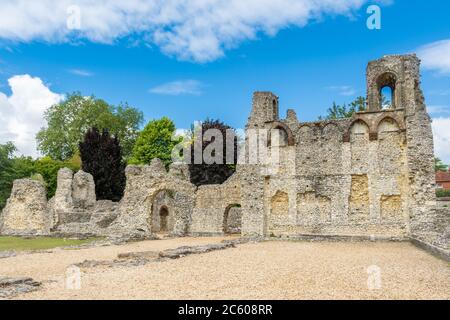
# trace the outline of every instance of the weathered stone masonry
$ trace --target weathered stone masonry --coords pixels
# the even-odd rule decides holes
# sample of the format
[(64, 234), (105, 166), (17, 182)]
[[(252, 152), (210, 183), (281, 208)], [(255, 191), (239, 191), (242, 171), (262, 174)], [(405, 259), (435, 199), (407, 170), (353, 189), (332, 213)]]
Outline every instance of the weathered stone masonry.
[[(58, 177), (58, 189), (54, 198), (47, 203), (44, 189), (38, 182), (16, 181), (12, 194), (0, 220), (3, 234), (24, 234), (75, 233), (117, 236), (147, 236), (159, 232), (167, 232), (172, 235), (215, 234), (240, 230), (243, 235), (270, 236), (290, 238), (305, 237), (358, 237), (376, 239), (413, 239), (421, 244), (448, 254), (450, 247), (450, 208), (436, 205), (433, 139), (431, 125), (420, 86), (419, 59), (414, 55), (388, 56), (369, 63), (367, 69), (367, 111), (356, 113), (351, 119), (299, 122), (294, 110), (288, 110), (285, 120), (280, 118), (278, 97), (269, 92), (256, 92), (247, 126), (246, 144), (247, 158), (262, 144), (268, 147), (269, 160), (278, 157), (279, 161), (239, 164), (235, 174), (223, 184), (197, 187), (190, 183), (187, 165), (172, 165), (168, 173), (159, 159), (154, 160), (150, 166), (130, 166), (126, 168), (127, 184), (123, 199), (118, 203), (107, 201), (96, 201), (94, 181), (90, 175), (83, 172), (73, 173), (67, 169), (60, 170)], [(392, 89), (392, 107), (385, 110), (381, 104), (381, 91), (385, 86)], [(256, 147), (250, 136), (256, 131), (260, 132)]]

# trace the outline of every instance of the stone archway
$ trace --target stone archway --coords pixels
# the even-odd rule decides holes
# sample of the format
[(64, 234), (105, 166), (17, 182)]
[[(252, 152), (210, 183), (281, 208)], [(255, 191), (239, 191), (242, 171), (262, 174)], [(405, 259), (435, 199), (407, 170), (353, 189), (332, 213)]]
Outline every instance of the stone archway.
[(173, 230), (175, 222), (174, 219), (174, 202), (175, 192), (171, 190), (159, 190), (155, 195), (152, 200), (150, 208), (149, 219), (149, 227), (153, 233), (171, 233)]
[(168, 232), (168, 227), (169, 211), (167, 207), (166, 206), (162, 206), (159, 211), (159, 220), (160, 222), (159, 227), (159, 231), (162, 232)]
[(226, 207), (223, 218), (223, 233), (226, 234), (240, 234), (241, 230), (242, 222), (242, 218), (241, 205), (239, 204), (233, 204)]

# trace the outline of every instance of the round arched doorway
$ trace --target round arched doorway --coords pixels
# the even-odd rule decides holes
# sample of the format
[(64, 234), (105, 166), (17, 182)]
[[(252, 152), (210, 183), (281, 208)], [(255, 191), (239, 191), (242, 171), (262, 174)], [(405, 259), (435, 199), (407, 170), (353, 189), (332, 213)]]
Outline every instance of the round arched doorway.
[(162, 232), (168, 232), (168, 225), (169, 211), (167, 207), (165, 206), (161, 206), (161, 207), (159, 210), (159, 231)]

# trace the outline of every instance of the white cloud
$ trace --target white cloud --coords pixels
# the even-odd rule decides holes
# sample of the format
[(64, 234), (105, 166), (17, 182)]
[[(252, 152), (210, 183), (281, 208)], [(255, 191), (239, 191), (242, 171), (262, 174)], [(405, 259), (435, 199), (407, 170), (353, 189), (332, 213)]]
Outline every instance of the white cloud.
[(180, 95), (198, 95), (202, 94), (202, 83), (196, 80), (179, 80), (177, 81), (169, 82), (155, 87), (149, 90), (152, 93), (164, 95), (171, 95), (175, 96)]
[(94, 75), (92, 72), (86, 70), (80, 69), (69, 69), (68, 72), (75, 75), (83, 77), (90, 77)]
[[(224, 50), (236, 46), (241, 42), (250, 39), (255, 39), (260, 32), (272, 36), (281, 29), (291, 26), (302, 27), (312, 20), (317, 19), (324, 15), (341, 15), (352, 16), (353, 12), (361, 7), (367, 0), (232, 0), (57, 0), (1, 0), (0, 5), (0, 39), (26, 42), (36, 40), (51, 42), (69, 42), (84, 39), (95, 42), (112, 43), (121, 37), (141, 35), (148, 43), (155, 44), (166, 54), (175, 56), (183, 60), (206, 62), (214, 60), (224, 55)], [(80, 10), (73, 10), (75, 4)]]
[(450, 118), (438, 117), (440, 118), (434, 118), (432, 125), (434, 134), (435, 152), (436, 156), (443, 160), (445, 164), (450, 164)]
[(346, 96), (352, 96), (356, 94), (356, 90), (351, 86), (346, 85), (342, 86), (331, 86), (326, 89), (338, 92), (339, 95)]
[(418, 55), (422, 61), (422, 66), (426, 69), (432, 70), (436, 71), (441, 74), (450, 74), (450, 39), (448, 39), (428, 44), (418, 49)]
[(17, 75), (10, 78), (8, 82), (12, 92), (10, 97), (0, 91), (0, 143), (4, 143), (8, 141), (14, 142), (20, 154), (28, 155), (34, 157), (38, 156), (36, 148), (35, 136), (41, 127), (45, 125), (43, 114), (48, 107), (59, 102), (63, 99), (63, 95), (54, 93), (44, 84), (40, 78), (27, 75)]

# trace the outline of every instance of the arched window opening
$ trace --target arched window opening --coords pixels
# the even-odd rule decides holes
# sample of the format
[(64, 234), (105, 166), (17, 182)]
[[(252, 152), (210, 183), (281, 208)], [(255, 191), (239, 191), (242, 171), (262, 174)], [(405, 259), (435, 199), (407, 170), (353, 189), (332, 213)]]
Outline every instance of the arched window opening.
[(381, 100), (381, 109), (383, 110), (392, 109), (393, 107), (394, 95), (394, 91), (390, 86), (386, 86), (382, 88), (381, 88), (380, 92)]
[(276, 120), (278, 117), (278, 113), (277, 102), (274, 98), (272, 102), (273, 111), (273, 115), (275, 118)]
[(378, 110), (394, 109), (396, 107), (395, 102), (395, 93), (397, 81), (397, 78), (395, 74), (389, 72), (383, 74), (377, 79), (378, 95)]
[(270, 133), (269, 146), (274, 147), (284, 147), (288, 146), (288, 135), (286, 131), (282, 128), (275, 128), (270, 131)]

